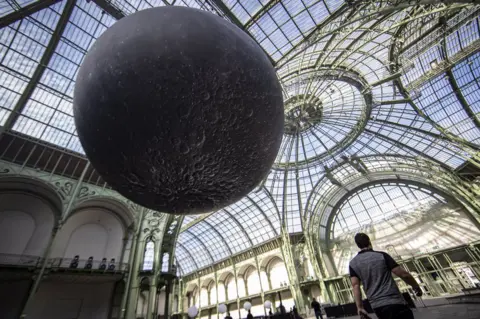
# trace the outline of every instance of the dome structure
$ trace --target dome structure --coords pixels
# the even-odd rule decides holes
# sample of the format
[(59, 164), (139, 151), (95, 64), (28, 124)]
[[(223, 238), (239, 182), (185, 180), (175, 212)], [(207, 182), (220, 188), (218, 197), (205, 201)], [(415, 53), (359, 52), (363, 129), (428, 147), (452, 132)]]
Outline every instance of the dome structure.
[[(384, 236), (393, 236), (399, 245), (424, 231), (427, 237), (409, 246), (398, 246), (396, 256), (410, 258), (421, 243), (428, 253), (475, 242), (480, 224), (479, 180), (480, 170), (480, 5), (472, 1), (268, 0), (91, 0), (38, 1), (18, 0), (0, 4), (0, 160), (30, 169), (30, 176), (61, 176), (115, 194), (88, 163), (75, 130), (72, 110), (73, 90), (78, 70), (86, 54), (97, 38), (118, 20), (139, 10), (164, 5), (187, 6), (209, 11), (236, 25), (257, 42), (274, 67), (282, 89), (284, 105), (284, 132), (279, 151), (267, 177), (248, 195), (224, 208), (204, 214), (181, 217), (164, 217), (166, 234), (171, 235), (177, 275), (190, 281), (184, 288), (191, 306), (201, 307), (213, 282), (225, 288), (218, 294), (217, 303), (228, 302), (228, 294), (237, 293), (236, 301), (249, 295), (240, 291), (241, 281), (253, 274), (264, 287), (269, 285), (262, 272), (294, 273), (306, 269), (291, 286), (287, 279), (269, 286), (294, 290), (314, 278), (337, 278), (345, 273), (346, 261), (352, 254), (352, 234), (358, 231), (375, 232), (381, 249), (391, 249)], [(137, 207), (136, 218), (147, 222), (150, 213)], [(336, 302), (347, 301), (346, 287), (338, 289)], [(144, 227), (146, 236), (159, 236), (151, 225)], [(72, 192), (91, 194), (72, 183)], [(392, 221), (402, 225), (394, 235)], [(454, 234), (437, 240), (441, 232)], [(276, 249), (282, 252), (275, 256), (266, 254)], [(274, 256), (275, 266), (268, 263)], [(422, 222), (431, 228), (417, 226)], [(292, 300), (300, 298), (292, 292)], [(243, 314), (234, 304), (234, 311)]]

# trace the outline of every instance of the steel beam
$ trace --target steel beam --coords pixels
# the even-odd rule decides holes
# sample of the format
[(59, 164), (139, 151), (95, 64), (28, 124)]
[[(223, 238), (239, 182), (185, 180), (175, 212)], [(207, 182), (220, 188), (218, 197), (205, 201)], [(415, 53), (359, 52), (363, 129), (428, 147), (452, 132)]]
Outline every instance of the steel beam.
[(281, 1), (279, 0), (271, 0), (266, 4), (257, 12), (246, 22), (244, 27), (247, 29), (249, 28), (256, 22), (275, 5)]
[(204, 220), (214, 213), (215, 212), (212, 212), (204, 214), (202, 216), (198, 217), (195, 219), (189, 222), (185, 225), (182, 225), (180, 232), (180, 233), (186, 230)]
[(411, 101), (411, 99), (399, 99), (395, 100), (383, 100), (378, 102), (380, 106), (381, 105), (386, 105), (403, 104), (410, 103)]
[(372, 134), (394, 145), (408, 150), (412, 152), (433, 162), (443, 168), (451, 172), (451, 168), (447, 166), (447, 165), (435, 158), (431, 156), (430, 156), (423, 152), (392, 138), (365, 128), (365, 132)]
[(267, 222), (268, 222), (275, 234), (276, 235), (278, 236), (279, 234), (273, 226), (273, 224), (270, 219), (257, 203), (247, 195), (246, 196), (246, 197), (251, 203), (252, 204), (259, 210), (264, 217)]
[[(438, 134), (428, 131), (412, 126), (402, 124), (388, 121), (386, 120), (375, 119), (372, 121), (382, 123), (393, 126), (400, 127), (401, 127), (408, 130), (421, 133), (427, 135), (431, 137), (441, 139), (439, 140), (449, 141), (449, 139), (446, 135)], [(470, 142), (466, 141), (465, 140), (465, 145), (466, 145), (478, 151), (480, 151), (480, 146)]]
[(260, 45), (254, 37), (250, 34), (248, 30), (235, 15), (232, 11), (231, 12), (225, 4), (224, 4), (222, 0), (210, 0), (221, 12), (227, 16), (230, 21), (242, 30), (256, 42), (262, 49), (268, 58), (272, 65), (275, 65), (275, 62), (267, 52)]
[(196, 268), (197, 269), (193, 271), (197, 271), (199, 269), (198, 265), (195, 261), (194, 257), (192, 255), (184, 246), (185, 245), (183, 245), (177, 241), (177, 243), (176, 244), (185, 251), (188, 256), (189, 256)]
[(225, 209), (222, 209), (234, 222), (237, 226), (241, 229), (245, 236), (248, 240), (250, 244), (250, 249), (253, 248), (254, 245), (253, 242), (246, 231), (246, 230), (242, 224), (235, 218), (234, 217), (231, 213), (224, 208)]
[(189, 234), (199, 242), (200, 246), (202, 246), (205, 250), (205, 251), (210, 258), (211, 262), (212, 265), (215, 261), (210, 253), (210, 252), (206, 246), (205, 245), (200, 238), (193, 233), (187, 230), (186, 232)]
[(118, 20), (126, 16), (121, 10), (113, 5), (112, 4), (109, 0), (92, 0), (95, 4), (99, 6), (100, 8), (113, 17)]
[(457, 98), (460, 104), (463, 108), (467, 114), (472, 120), (474, 123), (476, 127), (480, 129), (480, 121), (476, 115), (473, 111), (463, 95), (463, 94), (455, 79), (453, 72), (449, 69), (447, 70), (446, 71), (446, 75), (455, 95)]
[(68, 0), (60, 18), (45, 51), (32, 76), (29, 82), (9, 116), (4, 125), (3, 130), (11, 130), (12, 128), (34, 91), (49, 63), (58, 45), (75, 6), (76, 0)]
[(0, 19), (0, 29), (1, 29), (22, 19), (33, 14), (51, 6), (63, 0), (40, 0), (19, 9), (5, 16)]
[(372, 83), (371, 86), (371, 87), (375, 87), (390, 81), (400, 78), (402, 75), (401, 71), (396, 73), (392, 74), (384, 78)]
[(333, 224), (333, 220), (339, 209), (341, 204), (347, 200), (351, 196), (360, 190), (374, 185), (393, 183), (398, 185), (401, 184), (413, 185), (419, 187), (419, 190), (427, 194), (430, 194), (420, 189), (425, 189), (437, 194), (445, 198), (450, 202), (460, 203), (453, 194), (449, 193), (437, 186), (432, 184), (427, 181), (422, 182), (413, 180), (409, 180), (402, 178), (400, 179), (392, 179), (376, 180), (366, 183), (360, 185), (350, 190), (339, 199), (336, 202), (327, 220), (326, 230), (325, 234), (325, 238), (321, 238), (326, 241), (327, 248), (330, 244), (330, 233), (332, 229)]
[[(480, 122), (476, 115), (470, 107), (469, 103), (466, 100), (456, 80), (452, 70), (455, 65), (454, 63), (451, 67), (446, 69), (445, 72), (448, 81), (457, 99), (464, 110), (467, 114), (472, 120), (477, 128), (480, 128)], [(443, 58), (448, 62), (450, 62), (448, 55), (448, 52), (446, 44), (447, 37), (447, 33), (445, 32), (447, 27), (446, 20), (442, 20), (440, 24), (442, 29), (445, 30), (443, 39), (441, 42), (441, 46)], [(461, 61), (460, 59), (457, 63)]]
[(233, 255), (233, 253), (229, 246), (227, 242), (217, 229), (211, 225), (208, 221), (204, 221), (204, 223), (208, 225), (212, 230), (212, 231), (216, 233), (225, 245), (230, 255)]

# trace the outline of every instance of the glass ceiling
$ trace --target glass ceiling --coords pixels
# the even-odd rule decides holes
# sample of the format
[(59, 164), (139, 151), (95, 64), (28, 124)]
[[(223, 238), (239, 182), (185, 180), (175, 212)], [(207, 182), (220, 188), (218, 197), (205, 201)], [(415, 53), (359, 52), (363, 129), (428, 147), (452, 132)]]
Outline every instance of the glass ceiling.
[[(279, 153), (268, 177), (246, 198), (222, 210), (205, 215), (192, 215), (185, 218), (177, 244), (176, 257), (182, 274), (187, 274), (280, 235), (283, 222), (290, 233), (306, 231), (326, 233), (327, 221), (332, 211), (325, 203), (340, 198), (347, 192), (345, 184), (358, 186), (373, 180), (400, 178), (420, 182), (428, 180), (431, 168), (448, 175), (471, 160), (480, 147), (480, 59), (479, 6), (462, 3), (419, 5), (397, 1), (359, 1), (354, 5), (335, 0), (175, 0), (120, 0), (102, 1), (106, 7), (100, 8), (96, 1), (66, 0), (31, 11), (33, 0), (8, 0), (0, 3), (0, 125), (9, 132), (28, 136), (83, 155), (73, 122), (72, 101), (76, 75), (86, 53), (98, 37), (121, 17), (153, 6), (176, 5), (187, 6), (209, 11), (230, 21), (243, 29), (261, 46), (275, 66), (283, 89), (285, 105), (285, 132)], [(334, 232), (358, 227), (357, 217), (348, 215), (346, 207), (336, 224)], [(356, 193), (358, 200), (371, 201), (379, 196), (367, 191)], [(25, 16), (17, 15), (21, 8), (30, 13)]]
[(379, 184), (359, 190), (342, 203), (337, 213), (333, 222), (333, 230), (332, 237), (334, 238), (345, 233), (354, 233), (360, 231), (362, 227), (386, 220), (400, 213), (407, 213), (415, 211), (439, 202), (446, 203), (445, 199), (429, 190), (413, 186), (403, 186), (383, 184)]

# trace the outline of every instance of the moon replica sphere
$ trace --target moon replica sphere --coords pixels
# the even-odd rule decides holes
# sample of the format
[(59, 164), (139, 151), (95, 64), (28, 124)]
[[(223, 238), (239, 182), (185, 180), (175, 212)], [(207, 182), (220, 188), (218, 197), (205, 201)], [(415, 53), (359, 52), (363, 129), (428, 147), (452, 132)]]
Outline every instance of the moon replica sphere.
[(274, 69), (262, 49), (244, 32), (229, 22), (208, 12), (189, 8), (169, 6), (141, 11), (122, 19), (105, 32), (93, 45), (79, 70), (74, 93), (74, 117), (79, 139), (90, 162), (107, 183), (125, 197), (142, 206), (163, 212), (177, 214), (192, 214), (208, 212), (227, 206), (245, 196), (265, 178), (274, 161), (282, 139), (284, 119), (282, 91)]

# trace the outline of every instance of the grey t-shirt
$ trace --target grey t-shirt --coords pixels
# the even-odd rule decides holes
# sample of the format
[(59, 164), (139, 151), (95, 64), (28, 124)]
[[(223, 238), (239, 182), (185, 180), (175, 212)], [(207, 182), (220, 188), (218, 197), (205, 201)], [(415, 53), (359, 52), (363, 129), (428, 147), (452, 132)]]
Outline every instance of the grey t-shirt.
[(362, 250), (352, 259), (349, 266), (350, 272), (350, 276), (359, 278), (363, 285), (366, 295), (373, 309), (389, 305), (400, 304), (405, 304), (404, 299), (399, 290), (392, 276), (391, 270), (399, 265), (387, 253), (370, 250)]

